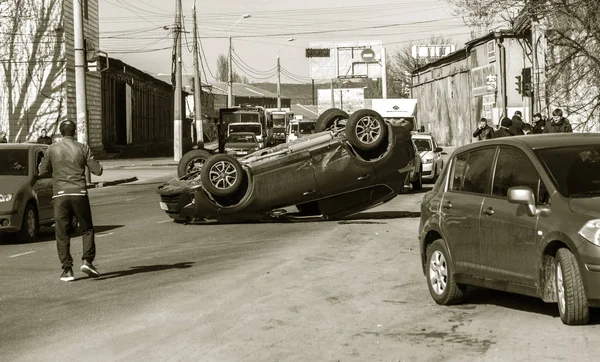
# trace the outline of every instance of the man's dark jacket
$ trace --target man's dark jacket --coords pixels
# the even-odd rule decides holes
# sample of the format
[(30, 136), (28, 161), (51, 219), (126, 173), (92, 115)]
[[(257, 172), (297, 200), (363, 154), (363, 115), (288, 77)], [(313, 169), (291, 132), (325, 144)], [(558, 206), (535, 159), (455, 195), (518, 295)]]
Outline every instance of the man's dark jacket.
[(523, 123), (522, 119), (518, 115), (514, 115), (512, 119), (512, 125), (510, 126), (510, 130), (513, 134), (514, 135), (524, 135), (523, 128), (524, 123)]
[(562, 117), (558, 122), (553, 122), (555, 121), (551, 120), (546, 124), (544, 131), (544, 133), (571, 133), (573, 132), (572, 127), (570, 123), (567, 118)]
[(476, 131), (473, 133), (473, 137), (477, 137), (479, 141), (480, 140), (491, 139), (493, 138), (494, 131), (493, 128), (488, 125), (487, 124), (484, 128), (480, 128), (478, 127)]
[(40, 136), (37, 141), (37, 143), (42, 144), (46, 144), (48, 145), (52, 144), (52, 138), (48, 136)]
[(514, 135), (510, 129), (505, 127), (501, 127), (495, 131), (493, 137), (494, 138), (499, 138), (503, 137), (514, 136)]
[(86, 165), (92, 174), (99, 176), (103, 173), (103, 169), (99, 162), (95, 160), (88, 145), (77, 142), (71, 136), (67, 136), (60, 142), (49, 145), (39, 167), (40, 176), (47, 173), (52, 173), (52, 180), (54, 196), (73, 195), (87, 195), (87, 189), (85, 173)]
[(540, 134), (544, 133), (545, 127), (546, 122), (542, 119), (541, 119), (537, 122), (535, 122), (532, 128), (532, 134)]

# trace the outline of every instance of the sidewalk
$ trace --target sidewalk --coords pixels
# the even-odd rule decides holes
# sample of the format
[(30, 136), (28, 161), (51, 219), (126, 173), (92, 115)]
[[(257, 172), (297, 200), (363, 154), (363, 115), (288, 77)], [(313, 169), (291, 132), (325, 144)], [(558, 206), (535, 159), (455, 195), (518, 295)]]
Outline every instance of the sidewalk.
[(166, 157), (162, 158), (119, 159), (99, 160), (104, 170), (101, 176), (91, 175), (91, 184), (87, 188), (97, 188), (117, 185), (125, 183), (141, 182), (166, 176), (177, 177), (177, 168), (178, 162), (174, 161), (172, 157)]

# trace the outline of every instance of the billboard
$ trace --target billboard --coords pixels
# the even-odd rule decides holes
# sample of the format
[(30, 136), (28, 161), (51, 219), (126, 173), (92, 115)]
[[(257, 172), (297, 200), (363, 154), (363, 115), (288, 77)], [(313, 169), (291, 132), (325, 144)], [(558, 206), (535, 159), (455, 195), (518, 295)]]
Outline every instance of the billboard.
[(331, 89), (318, 89), (318, 113), (321, 114), (326, 110), (332, 108), (338, 108), (342, 109), (348, 113), (353, 113), (353, 112), (364, 108), (364, 88), (339, 88), (333, 90), (333, 105), (331, 99), (332, 93)]
[(382, 41), (346, 41), (344, 42), (314, 42), (309, 44), (309, 48), (316, 49), (330, 49), (330, 56), (309, 58), (310, 66), (311, 78), (317, 80), (326, 80), (338, 78), (370, 78), (374, 79), (382, 77), (382, 51), (383, 45)]

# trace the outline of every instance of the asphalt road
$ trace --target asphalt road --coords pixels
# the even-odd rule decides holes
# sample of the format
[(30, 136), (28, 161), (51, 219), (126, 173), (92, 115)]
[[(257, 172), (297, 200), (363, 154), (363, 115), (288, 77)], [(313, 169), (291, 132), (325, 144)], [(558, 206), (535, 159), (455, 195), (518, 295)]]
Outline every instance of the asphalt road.
[[(438, 307), (430, 298), (419, 263), (417, 235), (419, 203), (423, 193), (402, 195), (382, 206), (340, 221), (326, 222), (233, 224), (225, 225), (176, 225), (158, 208), (157, 179), (90, 191), (97, 232), (97, 265), (103, 277), (91, 280), (76, 269), (76, 282), (61, 282), (52, 228), (45, 228), (42, 242), (21, 244), (4, 239), (0, 247), (0, 361), (42, 361), (77, 360), (106, 361), (435, 361), (597, 360), (600, 350), (600, 319), (595, 312), (591, 326), (567, 327), (561, 324), (555, 305), (531, 298), (484, 290), (472, 291), (465, 305)], [(81, 256), (81, 237), (76, 237), (71, 244), (76, 267)]]

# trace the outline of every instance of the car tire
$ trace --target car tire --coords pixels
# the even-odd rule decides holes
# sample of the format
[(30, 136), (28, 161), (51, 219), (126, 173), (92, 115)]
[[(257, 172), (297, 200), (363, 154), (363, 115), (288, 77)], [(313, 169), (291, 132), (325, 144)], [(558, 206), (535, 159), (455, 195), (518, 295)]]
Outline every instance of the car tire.
[(177, 172), (179, 178), (191, 172), (195, 171), (200, 170), (208, 158), (212, 156), (208, 151), (202, 150), (193, 150), (184, 154), (179, 162)]
[(466, 287), (462, 285), (457, 284), (453, 272), (453, 267), (446, 244), (443, 239), (438, 239), (431, 244), (427, 249), (427, 258), (426, 273), (428, 288), (432, 297), (437, 304), (444, 305), (450, 305), (459, 303), (463, 300)]
[(316, 133), (325, 131), (330, 130), (340, 121), (347, 120), (349, 117), (348, 113), (340, 109), (336, 108), (332, 108), (323, 112), (318, 118), (316, 122), (315, 129)]
[(368, 109), (363, 109), (355, 112), (349, 117), (346, 126), (346, 135), (348, 140), (352, 145), (361, 150), (366, 151), (377, 149), (386, 141), (388, 133), (388, 128), (380, 114), (378, 112)]
[(239, 161), (235, 158), (229, 155), (223, 154), (218, 154), (210, 157), (204, 164), (201, 171), (201, 182), (204, 188), (210, 193), (216, 196), (229, 196), (235, 193), (240, 187), (242, 183), (244, 175), (244, 171)]
[(23, 216), (23, 220), (21, 225), (21, 229), (17, 233), (17, 237), (20, 241), (25, 242), (33, 242), (37, 240), (37, 236), (39, 231), (39, 222), (38, 213), (36, 207), (32, 203), (28, 203), (25, 209)]
[(411, 183), (413, 191), (418, 191), (422, 190), (423, 183), (422, 176), (422, 168), (420, 168), (417, 174), (416, 180), (412, 182)]
[(590, 311), (583, 284), (583, 282), (575, 256), (566, 247), (558, 250), (556, 257), (556, 284), (557, 298), (560, 318), (565, 325), (579, 325), (588, 324), (590, 317)]

